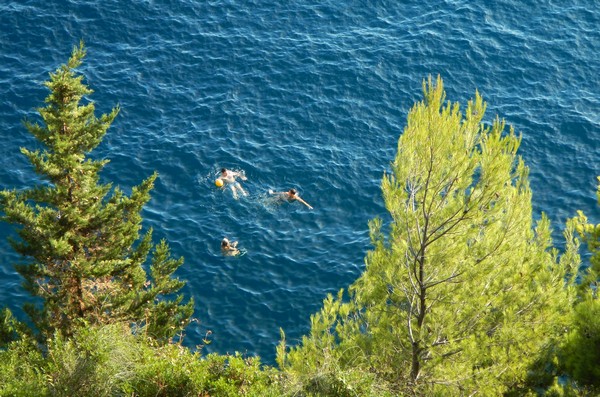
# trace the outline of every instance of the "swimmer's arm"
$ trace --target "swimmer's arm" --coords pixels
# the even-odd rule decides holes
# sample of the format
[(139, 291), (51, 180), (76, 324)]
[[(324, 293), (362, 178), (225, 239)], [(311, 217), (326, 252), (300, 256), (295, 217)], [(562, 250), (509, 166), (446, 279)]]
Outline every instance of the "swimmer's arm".
[(231, 171), (231, 175), (235, 177), (238, 177), (243, 180), (247, 180), (245, 174), (235, 171)]
[(299, 197), (295, 197), (297, 198), (295, 199), (299, 201), (310, 209), (313, 209), (313, 207), (308, 204), (308, 203), (301, 198)]

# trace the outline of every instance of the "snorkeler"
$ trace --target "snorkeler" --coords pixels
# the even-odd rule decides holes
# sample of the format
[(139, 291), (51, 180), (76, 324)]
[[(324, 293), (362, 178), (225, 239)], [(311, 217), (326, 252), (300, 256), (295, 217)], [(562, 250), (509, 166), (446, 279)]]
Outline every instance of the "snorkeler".
[(238, 243), (237, 241), (230, 242), (227, 238), (223, 238), (222, 242), (221, 243), (221, 250), (223, 255), (228, 256), (235, 256), (239, 254), (240, 254), (240, 250), (236, 248)]
[(247, 192), (243, 189), (241, 185), (236, 179), (236, 176), (243, 180), (247, 180), (244, 174), (239, 172), (229, 170), (225, 168), (221, 168), (221, 174), (217, 180), (224, 182), (222, 183), (228, 185), (231, 187), (234, 198), (238, 198), (237, 190), (239, 190), (242, 195), (247, 196)]
[(314, 208), (311, 206), (299, 196), (296, 190), (292, 188), (288, 191), (284, 192), (275, 192), (269, 189), (269, 193), (272, 195), (276, 195), (283, 200), (292, 201), (299, 201), (310, 209)]

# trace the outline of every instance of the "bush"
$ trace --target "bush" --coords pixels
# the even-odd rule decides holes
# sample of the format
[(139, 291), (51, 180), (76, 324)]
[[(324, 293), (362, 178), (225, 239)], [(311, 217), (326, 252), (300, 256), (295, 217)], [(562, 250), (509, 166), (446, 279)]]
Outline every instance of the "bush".
[(182, 396), (217, 396), (221, 397), (252, 396), (282, 396), (277, 379), (277, 371), (270, 368), (262, 369), (258, 358), (243, 358), (240, 354), (223, 356), (214, 354), (208, 355), (205, 359), (201, 359), (198, 353), (191, 353), (186, 349), (177, 345), (167, 345), (156, 349), (146, 351), (136, 368), (134, 377), (125, 386), (123, 390), (129, 395), (141, 396)]
[(238, 397), (279, 396), (283, 395), (279, 382), (279, 372), (272, 368), (263, 368), (259, 358), (246, 358), (238, 354), (223, 356), (212, 354), (204, 358), (197, 352), (193, 353), (183, 346), (176, 344), (159, 345), (153, 340), (141, 335), (133, 335), (128, 326), (114, 324), (98, 327), (80, 327), (70, 339), (57, 334), (49, 340), (43, 354), (31, 339), (25, 338), (8, 344), (6, 350), (0, 352), (0, 396), (31, 396), (76, 397), (80, 396), (181, 397), (185, 396)]
[(0, 351), (0, 397), (36, 397), (47, 393), (47, 384), (46, 379), (42, 370), (43, 364), (43, 358), (41, 353), (37, 348), (33, 341), (29, 339), (18, 340), (7, 345), (7, 349)]
[(48, 382), (48, 391), (53, 396), (110, 396), (119, 395), (122, 384), (132, 377), (139, 350), (139, 343), (124, 325), (110, 325), (102, 327), (80, 328), (73, 338), (66, 339), (57, 333), (54, 339), (48, 341), (48, 353), (44, 364)]

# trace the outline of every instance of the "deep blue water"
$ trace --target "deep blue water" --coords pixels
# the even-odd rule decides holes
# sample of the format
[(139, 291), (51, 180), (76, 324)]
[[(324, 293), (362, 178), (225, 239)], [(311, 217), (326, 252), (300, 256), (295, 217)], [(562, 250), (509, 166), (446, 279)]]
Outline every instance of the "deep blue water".
[[(488, 103), (488, 121), (498, 115), (523, 135), (521, 154), (530, 168), (535, 212), (547, 211), (553, 222), (559, 246), (563, 222), (580, 208), (599, 219), (595, 196), (596, 176), (600, 173), (600, 9), (596, 0), (539, 1), (525, 6), (515, 0), (477, 2), (452, 0), (416, 1), (196, 1), (0, 0), (0, 156), (0, 188), (32, 187), (37, 178), (18, 148), (37, 145), (21, 124), (23, 118), (36, 118), (35, 108), (41, 106), (48, 91), (40, 84), (68, 57), (73, 46), (83, 39), (89, 52), (82, 69), (99, 113), (120, 104), (122, 111), (93, 157), (111, 159), (102, 176), (128, 190), (157, 169), (161, 176), (145, 213), (145, 226), (155, 228), (155, 240), (167, 238), (175, 255), (185, 257), (185, 264), (176, 274), (188, 283), (184, 293), (195, 298), (198, 322), (189, 327), (185, 343), (196, 346), (210, 329), (212, 343), (203, 351), (222, 353), (240, 351), (273, 363), (281, 326), (292, 344), (309, 330), (309, 316), (318, 310), (325, 295), (351, 283), (361, 272), (369, 244), (367, 220), (386, 215), (379, 188), (380, 179), (393, 157), (411, 105), (421, 98), (421, 81), (429, 75), (443, 77), (449, 100), (465, 103), (478, 89)], [(11, 250), (5, 237), (13, 234), (12, 226), (0, 225), (0, 303), (17, 310), (27, 296), (12, 265), (21, 260)], [(249, 196), (236, 201), (229, 192), (216, 189), (212, 182), (221, 166), (246, 171)], [(276, 206), (266, 201), (266, 189), (287, 189), (295, 186), (314, 211), (297, 204)], [(224, 235), (237, 240), (248, 253), (240, 258), (222, 258), (218, 244)]]

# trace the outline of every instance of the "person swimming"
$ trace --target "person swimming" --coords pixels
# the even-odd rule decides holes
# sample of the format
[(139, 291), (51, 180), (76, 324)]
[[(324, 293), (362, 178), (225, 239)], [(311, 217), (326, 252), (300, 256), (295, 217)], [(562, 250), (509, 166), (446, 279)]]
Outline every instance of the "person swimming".
[(221, 250), (223, 255), (228, 256), (235, 256), (240, 254), (240, 250), (237, 247), (238, 242), (234, 241), (230, 242), (227, 238), (223, 238), (221, 242)]
[(294, 201), (298, 201), (306, 206), (310, 209), (314, 208), (310, 205), (299, 196), (297, 191), (293, 188), (285, 192), (275, 192), (269, 189), (269, 193), (272, 195), (278, 196), (278, 198), (291, 202)]
[(243, 189), (241, 185), (236, 179), (238, 177), (243, 180), (247, 180), (244, 174), (236, 171), (232, 171), (225, 168), (221, 168), (221, 173), (218, 179), (222, 181), (224, 185), (230, 185), (234, 198), (238, 199), (238, 190), (242, 195), (247, 196), (247, 192)]

